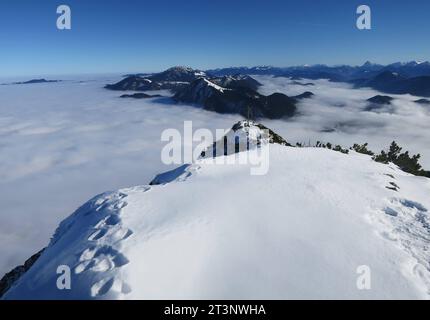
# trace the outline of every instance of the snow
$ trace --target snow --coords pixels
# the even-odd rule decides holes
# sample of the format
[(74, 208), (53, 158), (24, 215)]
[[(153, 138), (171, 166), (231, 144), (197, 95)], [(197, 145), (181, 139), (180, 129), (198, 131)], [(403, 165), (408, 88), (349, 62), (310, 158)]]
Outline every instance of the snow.
[(195, 83), (194, 81), (192, 88), (188, 90), (187, 94), (191, 94), (193, 97), (191, 100), (201, 104), (206, 100), (206, 98), (210, 97), (214, 94), (215, 90), (220, 92), (224, 92), (225, 90), (229, 90), (218, 85), (204, 78), (199, 78)]
[(204, 79), (205, 83), (209, 86), (212, 87), (221, 92), (224, 92), (224, 90), (229, 90), (229, 89), (221, 87), (214, 83), (206, 79)]
[(270, 133), (262, 130), (258, 126), (254, 121), (244, 120), (237, 124), (234, 124), (239, 128), (232, 128), (228, 130), (223, 137), (218, 137), (215, 145), (212, 144), (205, 149), (203, 158), (212, 158), (214, 154), (218, 156), (221, 155), (228, 155), (236, 153), (236, 146), (239, 151), (252, 150), (257, 148), (262, 145), (266, 145), (270, 143)]
[[(185, 120), (192, 120), (194, 129), (209, 128), (215, 135), (215, 129), (228, 129), (241, 118), (236, 115), (217, 114), (183, 104), (174, 106), (167, 98), (145, 100), (119, 99), (120, 92), (105, 90), (102, 86), (123, 79), (120, 75), (108, 76), (81, 76), (73, 78), (62, 76), (54, 77), (65, 82), (40, 84), (0, 86), (0, 146), (2, 154), (7, 155), (0, 159), (0, 201), (2, 208), (0, 215), (0, 276), (23, 262), (46, 245), (57, 225), (86, 200), (101, 192), (147, 183), (158, 173), (173, 169), (160, 163), (160, 153), (165, 144), (160, 140), (161, 132), (167, 128), (175, 128), (182, 131)], [(314, 143), (318, 140), (348, 146), (357, 143), (369, 142), (371, 150), (378, 151), (389, 145), (393, 138), (412, 153), (421, 153), (423, 168), (430, 169), (430, 150), (428, 146), (430, 109), (413, 103), (418, 97), (393, 95), (394, 114), (363, 112), (365, 100), (380, 93), (367, 89), (353, 90), (349, 85), (321, 80), (308, 80), (316, 84), (310, 90), (316, 94), (313, 98), (302, 100), (299, 105), (299, 115), (287, 121), (263, 119), (262, 123), (284, 137), (291, 143), (299, 142)], [(303, 94), (303, 86), (294, 85), (289, 79), (266, 77), (254, 77), (264, 84), (260, 92), (267, 94), (280, 91), (290, 95)], [(415, 193), (411, 192), (405, 199), (419, 202), (429, 209), (425, 202), (415, 198)], [(30, 78), (1, 79), (1, 83), (25, 81)], [(147, 92), (153, 94), (172, 95), (167, 91)], [(45, 75), (36, 75), (31, 78), (54, 79)], [(325, 128), (335, 128), (334, 132), (325, 132)], [(394, 202), (392, 209), (397, 211), (398, 202)], [(399, 192), (407, 192), (404, 185)], [(389, 206), (389, 202), (384, 202), (383, 206)], [(243, 169), (249, 175), (249, 168)]]
[[(356, 298), (369, 299), (430, 298), (429, 236), (430, 179), (406, 174), (393, 165), (377, 164), (368, 156), (352, 152), (348, 155), (324, 149), (287, 147), (270, 144), (270, 170), (266, 176), (250, 176), (248, 165), (218, 165), (202, 160), (159, 177), (161, 185), (133, 187), (103, 194), (92, 199), (61, 223), (48, 248), (36, 263), (6, 295), (7, 299), (45, 298), (115, 299), (214, 299)], [(56, 290), (57, 265), (69, 265), (72, 269), (72, 290)], [(357, 289), (357, 268), (364, 265), (371, 269), (371, 290)], [(386, 188), (393, 181), (399, 188), (398, 192)]]
[(417, 66), (428, 63), (427, 61), (421, 60), (414, 60), (416, 61), (412, 61), (408, 63), (404, 63), (404, 65), (410, 65)]
[[(3, 155), (0, 159), (0, 201), (2, 208), (0, 216), (0, 277), (46, 245), (56, 226), (83, 202), (101, 192), (147, 183), (158, 173), (172, 168), (161, 163), (161, 151), (165, 144), (160, 138), (162, 131), (169, 127), (183, 131), (184, 120), (192, 120), (194, 129), (207, 128), (213, 132), (219, 128), (228, 128), (240, 119), (237, 115), (219, 115), (184, 104), (176, 105), (166, 97), (146, 100), (120, 99), (121, 92), (103, 89), (104, 84), (117, 82), (122, 76), (106, 76), (55, 77), (65, 82), (40, 84), (0, 86), (0, 150)], [(173, 95), (167, 91), (152, 91), (147, 94)], [(26, 81), (22, 79), (4, 79), (0, 82)]]

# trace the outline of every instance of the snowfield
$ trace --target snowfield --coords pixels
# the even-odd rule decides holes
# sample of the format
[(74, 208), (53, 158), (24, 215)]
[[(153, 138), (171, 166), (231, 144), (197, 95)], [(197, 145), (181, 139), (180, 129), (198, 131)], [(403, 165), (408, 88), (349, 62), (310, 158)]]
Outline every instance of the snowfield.
[[(352, 152), (348, 155), (324, 149), (288, 147), (270, 144), (270, 169), (267, 175), (251, 176), (248, 165), (211, 165), (205, 159), (158, 177), (157, 182), (178, 178), (165, 184), (139, 186), (102, 194), (89, 201), (61, 223), (46, 250), (33, 266), (3, 298), (9, 299), (294, 299), (298, 298), (371, 299), (428, 299), (430, 295), (429, 245), (430, 241), (430, 179), (410, 175), (391, 165), (376, 163), (368, 156)], [(71, 290), (57, 290), (58, 265), (70, 266), (72, 273)], [(371, 269), (371, 290), (359, 290), (356, 285), (358, 277), (357, 268), (364, 265)], [(398, 191), (388, 189), (393, 183), (398, 187)]]
[[(168, 98), (138, 99), (120, 99), (121, 92), (106, 90), (102, 86), (122, 79), (117, 75), (58, 76), (64, 82), (26, 85), (0, 85), (0, 203), (2, 207), (0, 214), (0, 277), (47, 245), (55, 227), (83, 202), (101, 192), (147, 183), (155, 174), (171, 169), (160, 162), (161, 149), (166, 145), (160, 139), (162, 131), (169, 127), (182, 130), (185, 120), (192, 120), (194, 129), (205, 128), (212, 130), (228, 128), (241, 118), (236, 115), (222, 115), (185, 105), (174, 105)], [(255, 77), (265, 85), (259, 89), (262, 94), (281, 92), (291, 95), (299, 94), (308, 89), (316, 94), (310, 99), (305, 99), (298, 105), (299, 115), (289, 120), (263, 120), (263, 124), (272, 129), (293, 144), (300, 142), (315, 144), (318, 140), (348, 147), (356, 143), (369, 142), (370, 148), (376, 152), (388, 146), (393, 139), (412, 153), (421, 153), (423, 168), (430, 169), (430, 150), (427, 145), (430, 134), (430, 108), (411, 103), (418, 98), (407, 95), (396, 97), (394, 114), (363, 112), (365, 100), (379, 93), (368, 89), (353, 89), (347, 84), (329, 82), (325, 80), (302, 80), (316, 84), (310, 87), (300, 86), (287, 78)], [(0, 83), (25, 81), (29, 78), (2, 79)], [(170, 92), (151, 92), (168, 96)], [(40, 75), (48, 80), (54, 78)]]
[[(185, 105), (175, 105), (169, 98), (170, 92), (153, 92), (167, 97), (143, 100), (119, 98), (120, 92), (103, 89), (104, 85), (122, 79), (117, 75), (102, 76), (56, 77), (64, 82), (26, 85), (0, 85), (0, 183), (0, 277), (46, 246), (55, 227), (86, 200), (99, 193), (147, 183), (158, 173), (173, 169), (160, 161), (161, 151), (165, 144), (160, 138), (165, 128), (183, 129), (184, 120), (192, 120), (194, 129), (206, 128), (212, 130), (228, 128), (241, 118), (236, 115), (222, 115)], [(287, 78), (255, 77), (265, 85), (259, 89), (263, 95), (279, 91), (293, 96), (309, 89), (316, 94), (310, 99), (303, 99), (298, 106), (299, 115), (287, 120), (263, 120), (263, 124), (279, 133), (290, 143), (301, 142), (313, 144), (318, 140), (348, 147), (355, 143), (369, 142), (370, 149), (377, 151), (388, 146), (393, 139), (412, 153), (421, 153), (423, 167), (428, 170), (430, 166), (430, 152), (428, 147), (430, 108), (412, 102), (419, 97), (394, 95), (393, 113), (363, 112), (368, 98), (380, 93), (369, 89), (353, 89), (347, 84), (329, 82), (325, 80), (308, 80), (315, 86), (305, 87)], [(428, 182), (423, 178), (412, 177), (401, 172), (395, 174), (396, 181), (372, 168), (386, 168), (367, 159), (368, 169), (378, 180), (356, 180), (349, 172), (365, 169), (352, 167), (341, 181), (333, 181), (335, 185), (348, 184), (354, 193), (368, 191), (373, 184), (393, 187), (392, 182), (402, 187), (398, 192), (386, 189), (371, 195), (375, 205), (366, 201), (350, 205), (360, 211), (356, 214), (370, 223), (370, 229), (386, 238), (396, 240), (391, 245), (399, 246), (405, 254), (421, 261), (428, 260), (428, 228), (427, 211), (430, 207), (421, 193), (428, 195)], [(236, 192), (203, 197), (207, 204), (216, 201), (220, 207), (212, 208), (220, 219), (228, 220), (226, 215), (238, 206), (232, 199), (247, 195), (252, 203), (247, 206), (254, 208), (252, 201), (266, 201), (280, 208), (288, 206), (285, 202), (275, 203), (289, 195), (295, 199), (290, 180), (282, 181), (275, 173), (280, 170), (297, 171), (316, 170), (315, 185), (329, 182), (318, 179), (331, 175), (311, 166), (341, 167), (318, 154), (328, 152), (323, 150), (286, 148), (291, 151), (281, 163), (290, 164), (290, 168), (278, 169), (276, 156), (271, 157), (269, 177), (249, 177), (249, 168), (214, 167), (198, 163), (201, 170), (189, 177), (182, 167), (166, 175), (174, 180), (178, 173), (186, 186), (189, 181), (201, 181), (212, 170), (220, 170), (214, 181), (221, 185), (220, 178), (227, 175), (226, 170), (235, 171), (228, 184), (235, 185), (234, 179), (242, 180), (244, 185)], [(253, 181), (264, 181), (263, 188), (270, 188), (272, 182), (286, 193), (279, 199), (260, 199), (249, 190)], [(416, 286), (423, 286), (428, 275), (425, 263), (415, 264), (408, 259), (395, 262), (406, 261), (401, 270), (408, 270), (407, 279), (416, 279)], [(310, 152), (315, 151), (310, 168), (302, 167), (294, 161), (294, 154)], [(376, 295), (377, 280), (373, 266), (372, 291), (356, 292), (355, 283), (348, 282), (355, 295), (367, 296)], [(316, 200), (307, 198), (289, 217), (307, 217), (302, 211)], [(149, 198), (161, 189), (177, 188), (174, 183), (164, 187), (153, 186), (142, 197)], [(115, 249), (125, 256), (121, 270), (131, 270), (135, 264), (122, 250)], [(341, 188), (326, 193), (344, 199), (351, 195)], [(192, 189), (183, 192), (183, 201), (201, 192)], [(223, 213), (222, 201), (218, 201), (223, 195), (232, 208)], [(136, 239), (135, 227), (125, 226), (133, 232), (122, 245)], [(124, 297), (140, 296), (137, 287), (130, 284), (131, 292)], [(265, 205), (260, 216), (277, 215)], [(319, 212), (327, 209), (328, 216), (335, 215), (324, 206), (316, 204)], [(212, 257), (211, 251), (223, 245), (218, 242), (206, 251)], [(356, 279), (355, 267), (347, 273), (352, 280)], [(3, 79), (1, 84), (29, 79)], [(270, 278), (270, 272), (261, 271), (256, 264), (255, 270)], [(88, 220), (80, 220), (88, 229), (93, 227)], [(240, 296), (232, 289), (228, 294), (233, 297)], [(125, 222), (121, 213), (118, 224), (122, 226)], [(357, 156), (353, 154), (344, 159), (351, 161)], [(313, 241), (305, 244), (312, 248), (316, 245)], [(78, 281), (88, 287), (91, 281)], [(321, 290), (315, 289), (313, 294), (317, 297)], [(320, 272), (316, 277), (330, 277)], [(229, 188), (223, 183), (220, 192)], [(169, 192), (161, 197), (174, 197)], [(83, 235), (76, 230), (80, 242)], [(383, 294), (395, 296), (395, 293), (387, 293), (389, 288)], [(337, 230), (337, 225), (330, 225), (331, 229)], [(178, 215), (184, 213), (178, 206)], [(162, 227), (153, 225), (154, 231)], [(200, 240), (202, 246), (210, 244)], [(108, 281), (106, 289), (113, 283)]]
[[(140, 99), (119, 99), (122, 93), (103, 89), (104, 84), (115, 82), (121, 78), (117, 76), (81, 76), (63, 82), (27, 85), (0, 85), (0, 205), (0, 278), (16, 266), (21, 264), (34, 253), (48, 244), (50, 237), (58, 224), (86, 200), (102, 192), (146, 183), (157, 173), (172, 169), (161, 162), (161, 151), (166, 143), (161, 141), (161, 134), (167, 127), (183, 131), (184, 120), (193, 120), (193, 128), (207, 128), (214, 132), (219, 128), (227, 128), (240, 119), (235, 115), (219, 115), (187, 105), (175, 105), (166, 98)], [(22, 79), (0, 80), (0, 83), (26, 80)], [(170, 96), (170, 92), (156, 91), (152, 93)], [(58, 79), (70, 79), (59, 75)]]

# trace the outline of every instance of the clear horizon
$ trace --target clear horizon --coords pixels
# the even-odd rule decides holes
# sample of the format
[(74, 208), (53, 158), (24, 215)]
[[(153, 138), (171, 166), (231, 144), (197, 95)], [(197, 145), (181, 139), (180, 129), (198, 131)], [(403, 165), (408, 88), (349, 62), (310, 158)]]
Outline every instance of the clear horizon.
[[(179, 66), (184, 67), (190, 67), (194, 69), (199, 69), (203, 71), (209, 70), (229, 68), (243, 68), (262, 67), (285, 68), (302, 66), (307, 65), (312, 66), (321, 65), (325, 65), (329, 67), (344, 66), (348, 66), (355, 67), (362, 66), (365, 62), (369, 61), (373, 64), (378, 64), (369, 60), (367, 60), (360, 64), (330, 64), (320, 63), (312, 64), (290, 65), (283, 65), (285, 66), (264, 64), (260, 65), (232, 65), (216, 67), (208, 69), (204, 69), (196, 68), (191, 65), (174, 65), (167, 67), (163, 69), (155, 70), (147, 71), (149, 70), (134, 70), (111, 72), (96, 72), (92, 73), (88, 72), (64, 73), (27, 74), (9, 75), (1, 75), (0, 79), (6, 80), (11, 79), (25, 80), (29, 80), (46, 77), (57, 76), (69, 77), (84, 76), (122, 76), (128, 74), (148, 73), (148, 74), (161, 72), (173, 67)], [(419, 60), (411, 59), (404, 61), (397, 60), (384, 64), (379, 64), (381, 65), (385, 66), (396, 63), (421, 62), (430, 62), (426, 60), (425, 61)], [(48, 80), (63, 80), (67, 81), (72, 79), (45, 79)]]

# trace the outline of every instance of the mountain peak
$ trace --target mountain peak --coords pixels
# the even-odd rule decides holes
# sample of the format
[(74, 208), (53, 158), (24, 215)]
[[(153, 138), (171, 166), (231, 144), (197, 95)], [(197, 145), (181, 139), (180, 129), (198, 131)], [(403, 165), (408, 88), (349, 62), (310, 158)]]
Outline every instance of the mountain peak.
[(363, 67), (369, 67), (376, 66), (377, 64), (370, 62), (372, 61), (367, 60), (362, 66)]
[(160, 73), (152, 75), (150, 79), (154, 81), (175, 82), (191, 82), (201, 77), (206, 76), (205, 72), (188, 67), (184, 66), (175, 66), (164, 71)]
[(267, 127), (259, 123), (252, 120), (242, 120), (233, 125), (231, 130), (236, 134), (239, 132), (244, 132), (250, 139), (255, 141), (262, 137), (266, 138), (268, 140), (265, 142), (272, 144), (277, 144), (287, 146), (291, 146), (285, 139)]
[[(344, 299), (361, 299), (365, 298), (392, 299), (430, 298), (427, 243), (428, 233), (429, 184), (425, 179), (407, 174), (391, 164), (382, 164), (371, 161), (369, 156), (357, 153), (345, 154), (322, 148), (288, 148), (273, 144), (270, 153), (270, 170), (267, 175), (255, 177), (248, 174), (251, 164), (213, 165), (207, 158), (193, 165), (184, 165), (164, 176), (166, 183), (133, 187), (103, 194), (95, 197), (62, 222), (49, 245), (31, 266), (4, 295), (4, 299), (213, 299), (231, 297), (233, 287), (236, 299), (257, 299), (263, 297), (277, 299), (323, 298)], [(355, 268), (364, 264), (371, 266), (373, 274), (379, 275), (380, 284), (367, 291), (350, 289), (355, 285)], [(58, 290), (57, 266), (70, 266), (72, 285), (70, 290)], [(258, 126), (255, 122), (242, 121), (237, 124), (238, 130)], [(395, 193), (386, 186), (394, 182), (402, 187)], [(313, 276), (309, 283), (309, 275), (318, 275), (325, 271), (325, 277)]]
[(204, 75), (205, 74), (203, 71), (191, 68), (192, 67), (184, 66), (175, 66), (170, 68), (164, 71), (166, 72), (170, 72), (187, 73), (195, 73)]
[(193, 71), (194, 69), (190, 67), (186, 66), (174, 66), (169, 68), (165, 71)]
[(379, 95), (377, 95), (373, 97), (366, 100), (369, 102), (377, 104), (391, 104), (392, 100), (394, 100), (394, 98), (389, 96)]
[(213, 144), (201, 153), (201, 158), (209, 158), (221, 156), (225, 156), (257, 148), (263, 145), (272, 144), (276, 144), (284, 146), (292, 146), (284, 138), (265, 126), (252, 120), (241, 120), (233, 125), (231, 129), (219, 140), (213, 143)]

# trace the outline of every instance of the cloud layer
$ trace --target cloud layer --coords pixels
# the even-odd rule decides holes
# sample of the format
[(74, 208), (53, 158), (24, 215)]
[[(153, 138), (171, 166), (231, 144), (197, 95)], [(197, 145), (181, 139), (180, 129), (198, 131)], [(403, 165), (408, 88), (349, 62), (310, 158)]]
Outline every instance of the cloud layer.
[(161, 133), (165, 128), (175, 128), (182, 132), (183, 120), (192, 120), (194, 129), (203, 128), (228, 128), (238, 120), (238, 116), (223, 116), (188, 106), (167, 104), (165, 100), (138, 100), (117, 98), (121, 93), (103, 89), (103, 85), (118, 79), (101, 79), (89, 82), (71, 81), (48, 84), (0, 86), (0, 244), (0, 276), (46, 245), (59, 222), (70, 214), (85, 201), (102, 192), (135, 185), (146, 184), (158, 173), (171, 169), (161, 163), (161, 149), (167, 143), (160, 141)]
[[(190, 106), (170, 104), (166, 99), (139, 100), (118, 98), (120, 93), (103, 89), (104, 84), (114, 82), (119, 79), (92, 78), (85, 81), (75, 80), (46, 84), (0, 86), (0, 257), (0, 275), (19, 264), (46, 244), (59, 222), (74, 211), (81, 204), (98, 193), (119, 188), (148, 183), (157, 173), (170, 169), (161, 163), (161, 150), (165, 143), (160, 141), (161, 133), (165, 128), (175, 128), (182, 131), (184, 120), (192, 120), (194, 129), (207, 128), (212, 130), (229, 128), (241, 118), (236, 115), (221, 115)], [(418, 97), (406, 96), (396, 96), (392, 108), (379, 113), (363, 111), (367, 104), (365, 100), (379, 93), (366, 89), (355, 90), (346, 84), (332, 83), (324, 80), (312, 81), (315, 85), (304, 87), (284, 78), (257, 77), (265, 85), (261, 89), (262, 93), (284, 92), (289, 95), (296, 95), (308, 90), (314, 92), (316, 97), (300, 102), (299, 115), (289, 120), (261, 121), (267, 126), (279, 133), (290, 142), (314, 143), (318, 140), (349, 146), (355, 143), (369, 142), (371, 148), (376, 151), (386, 146), (394, 139), (414, 153), (420, 152), (423, 156), (422, 163), (430, 170), (430, 153), (428, 146), (430, 134), (430, 108), (411, 102)]]
[(308, 90), (315, 94), (314, 98), (302, 100), (298, 107), (299, 115), (287, 121), (262, 121), (275, 129), (288, 140), (292, 142), (301, 142), (314, 144), (317, 140), (349, 147), (356, 143), (368, 142), (373, 151), (377, 152), (387, 147), (394, 139), (406, 149), (413, 153), (420, 153), (422, 157), (421, 162), (426, 169), (430, 170), (430, 150), (428, 146), (430, 135), (430, 106), (417, 104), (412, 101), (422, 98), (409, 95), (391, 95), (394, 99), (392, 105), (383, 107), (374, 112), (364, 111), (369, 104), (366, 100), (376, 95), (385, 95), (372, 89), (353, 89), (351, 85), (343, 83), (335, 83), (324, 80), (304, 80), (300, 83), (313, 83), (315, 86), (305, 86), (299, 85), (294, 81), (285, 78), (255, 77), (264, 84), (260, 91), (264, 94), (270, 94), (274, 92), (280, 92), (290, 95), (296, 95)]

